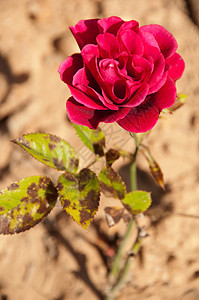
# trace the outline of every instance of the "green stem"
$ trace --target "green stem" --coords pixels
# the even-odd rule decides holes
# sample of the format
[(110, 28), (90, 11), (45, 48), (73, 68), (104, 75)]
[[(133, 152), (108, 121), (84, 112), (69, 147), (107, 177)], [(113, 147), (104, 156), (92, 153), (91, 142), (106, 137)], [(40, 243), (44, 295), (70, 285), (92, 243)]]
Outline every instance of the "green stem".
[(124, 246), (125, 246), (126, 242), (131, 234), (133, 226), (134, 221), (132, 219), (129, 224), (127, 230), (117, 251), (113, 264), (110, 274), (110, 277), (113, 282), (115, 282), (117, 279), (119, 275), (121, 259)]
[(112, 289), (110, 297), (109, 296), (108, 300), (114, 300), (115, 296), (115, 295), (123, 286), (126, 281), (126, 280), (133, 256), (137, 255), (138, 251), (139, 252), (141, 245), (142, 238), (139, 237), (139, 231), (135, 242), (136, 243), (134, 243), (131, 251), (129, 255), (128, 255), (123, 268), (122, 273), (121, 271), (120, 277), (118, 281), (114, 286)]
[[(110, 274), (110, 278), (114, 284), (112, 288), (109, 293), (108, 298), (107, 296), (106, 300), (113, 300), (115, 299), (115, 295), (121, 288), (126, 279), (126, 278), (130, 264), (131, 257), (129, 254), (127, 257), (124, 266), (122, 270), (122, 273), (120, 273), (120, 269), (122, 254), (125, 245), (130, 236), (131, 236), (133, 228), (134, 220), (132, 219), (129, 223), (127, 230), (124, 236), (116, 254)], [(130, 175), (131, 189), (132, 191), (137, 189), (136, 170), (136, 157), (138, 152), (139, 144), (139, 143), (135, 134), (131, 135), (135, 138), (136, 146), (131, 163), (130, 170)]]
[[(136, 170), (136, 159), (135, 159), (136, 157), (134, 156), (133, 160), (130, 167), (130, 175), (131, 191), (135, 191), (137, 189), (137, 185)], [(137, 150), (136, 151), (137, 153)]]
[(130, 260), (133, 258), (130, 256), (128, 256), (128, 258), (125, 263), (120, 279), (113, 287), (110, 292), (107, 298), (105, 299), (108, 300), (114, 300), (115, 298), (115, 296), (119, 291), (122, 287), (125, 282), (125, 280), (127, 276), (130, 264)]

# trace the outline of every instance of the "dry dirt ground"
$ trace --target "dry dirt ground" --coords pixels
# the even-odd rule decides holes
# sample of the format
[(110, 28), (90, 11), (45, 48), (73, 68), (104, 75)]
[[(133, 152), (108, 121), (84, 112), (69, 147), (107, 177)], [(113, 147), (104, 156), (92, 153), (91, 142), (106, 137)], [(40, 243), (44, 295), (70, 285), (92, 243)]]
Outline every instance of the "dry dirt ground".
[[(199, 219), (193, 216), (199, 216), (199, 162), (198, 158), (199, 146), (199, 31), (197, 14), (198, 10), (194, 10), (193, 1), (177, 0), (122, 0), (72, 0), (0, 0), (0, 189), (14, 181), (27, 176), (43, 174), (56, 178), (55, 172), (48, 170), (8, 141), (25, 133), (42, 130), (63, 137), (79, 151), (82, 165), (86, 162), (90, 155), (83, 150), (77, 137), (67, 119), (65, 111), (65, 101), (69, 95), (68, 89), (60, 80), (57, 71), (59, 64), (69, 55), (79, 50), (67, 26), (76, 24), (80, 19), (100, 17), (119, 16), (125, 20), (136, 19), (141, 25), (153, 23), (161, 24), (174, 34), (179, 44), (179, 51), (186, 63), (186, 70), (178, 85), (178, 91), (189, 95), (186, 105), (173, 114), (160, 121), (147, 141), (153, 154), (164, 172), (167, 192), (162, 192), (154, 183), (150, 176), (145, 162), (139, 157), (138, 186), (152, 192), (153, 204), (144, 220), (149, 235), (144, 241), (140, 255), (133, 260), (127, 284), (116, 298), (122, 300), (146, 299), (157, 300), (168, 299), (199, 300)], [(86, 233), (62, 212), (61, 208), (57, 206), (49, 217), (47, 221), (24, 233), (17, 235), (0, 237), (0, 300), (66, 300), (103, 299), (103, 294), (107, 288), (107, 269), (110, 264), (116, 240), (124, 233), (125, 225), (121, 222), (114, 229), (109, 229), (104, 220), (103, 207), (115, 203), (116, 200), (102, 198), (98, 217)], [(129, 149), (133, 148), (133, 141), (117, 127), (104, 127), (110, 144), (116, 141), (119, 145)], [(128, 166), (118, 166), (123, 176), (128, 180)]]

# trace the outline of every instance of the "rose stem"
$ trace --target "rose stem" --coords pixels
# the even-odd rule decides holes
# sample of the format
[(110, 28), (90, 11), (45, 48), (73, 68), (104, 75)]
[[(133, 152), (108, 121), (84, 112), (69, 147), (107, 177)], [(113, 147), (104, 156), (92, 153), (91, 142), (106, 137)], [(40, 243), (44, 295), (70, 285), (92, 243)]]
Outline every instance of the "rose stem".
[[(121, 288), (126, 279), (126, 277), (128, 273), (129, 266), (130, 266), (131, 257), (129, 254), (127, 257), (123, 268), (121, 273), (120, 271), (120, 267), (123, 249), (129, 237), (131, 236), (133, 227), (134, 221), (132, 218), (130, 222), (129, 222), (127, 230), (120, 244), (114, 260), (112, 268), (110, 273), (110, 277), (114, 282), (113, 286), (109, 293), (109, 294), (106, 299), (107, 300), (114, 300), (116, 292), (118, 292)], [(130, 177), (131, 189), (132, 191), (137, 189), (136, 167), (136, 159), (139, 147), (139, 142), (137, 138), (136, 134), (129, 133), (134, 137), (136, 145), (136, 146), (131, 163), (130, 168)], [(135, 254), (139, 251), (140, 245), (138, 248), (138, 236), (136, 240), (134, 243), (132, 248), (131, 253)]]

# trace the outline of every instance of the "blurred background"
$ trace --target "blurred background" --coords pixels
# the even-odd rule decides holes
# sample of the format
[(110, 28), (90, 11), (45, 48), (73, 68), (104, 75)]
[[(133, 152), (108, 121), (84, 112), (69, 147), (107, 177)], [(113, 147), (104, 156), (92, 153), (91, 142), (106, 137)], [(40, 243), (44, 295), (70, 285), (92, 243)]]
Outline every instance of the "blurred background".
[[(69, 90), (60, 80), (57, 70), (60, 63), (69, 55), (78, 51), (77, 45), (68, 28), (82, 19), (113, 16), (118, 16), (126, 20), (136, 19), (142, 25), (156, 23), (163, 25), (175, 36), (179, 45), (178, 51), (185, 60), (186, 68), (183, 77), (178, 84), (178, 93), (188, 94), (188, 102), (172, 115), (167, 116), (159, 122), (147, 140), (153, 154), (163, 170), (166, 184), (166, 192), (162, 191), (152, 180), (145, 162), (139, 156), (138, 186), (152, 192), (153, 203), (144, 220), (149, 236), (145, 239), (140, 254), (132, 262), (128, 283), (117, 297), (122, 300), (147, 299), (182, 299), (199, 300), (199, 217), (199, 136), (199, 2), (192, 0), (83, 0), (0, 0), (0, 188), (7, 186), (14, 181), (27, 176), (36, 175), (47, 175), (56, 180), (55, 172), (38, 163), (9, 141), (25, 133), (44, 131), (60, 136), (70, 142), (80, 154), (82, 166), (90, 154), (83, 150), (71, 124), (68, 122), (65, 110), (65, 102), (69, 95)], [(0, 236), (0, 300), (48, 300), (102, 299), (107, 287), (107, 273), (117, 243), (127, 227), (122, 222), (109, 230), (104, 219), (103, 207), (115, 203), (114, 199), (106, 199), (102, 197), (99, 213), (87, 233), (66, 216), (58, 205), (46, 221), (27, 232), (12, 236)], [(133, 146), (133, 142), (119, 127), (105, 126), (109, 144), (116, 141), (118, 145), (130, 150)], [(117, 166), (124, 178), (128, 178), (128, 162), (122, 161)]]

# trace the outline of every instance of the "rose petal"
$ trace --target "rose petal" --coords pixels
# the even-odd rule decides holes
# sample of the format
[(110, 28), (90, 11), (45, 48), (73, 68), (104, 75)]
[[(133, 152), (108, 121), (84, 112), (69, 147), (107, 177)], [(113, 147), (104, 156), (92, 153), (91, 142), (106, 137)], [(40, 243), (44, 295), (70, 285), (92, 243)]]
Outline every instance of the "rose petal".
[[(132, 77), (134, 81), (135, 80), (137, 81), (139, 80), (148, 81), (153, 70), (153, 63), (145, 58), (141, 56), (135, 55), (131, 55), (133, 56), (128, 58), (130, 59), (127, 61), (126, 68), (128, 72), (128, 75)], [(137, 71), (140, 70), (140, 72)]]
[(129, 112), (130, 108), (122, 108), (118, 111), (114, 111), (108, 110), (109, 111), (97, 110), (91, 109), (80, 104), (72, 97), (70, 97), (67, 101), (66, 106), (68, 114), (69, 119), (75, 124), (87, 126), (92, 129), (96, 129), (98, 126), (100, 122), (111, 123), (116, 121), (123, 117)]
[(176, 99), (176, 88), (174, 83), (172, 79), (168, 77), (166, 82), (162, 87), (162, 88), (158, 90), (159, 91), (155, 93), (150, 96), (150, 103), (156, 106), (160, 110), (167, 108), (173, 105)]
[[(81, 53), (83, 58), (84, 63), (85, 63), (93, 77), (94, 77), (96, 81), (99, 85), (102, 88), (110, 83), (103, 79), (103, 78), (98, 68), (98, 63), (97, 59), (99, 54), (98, 47), (93, 45), (88, 45), (84, 47)], [(100, 63), (101, 68), (103, 64), (106, 60), (103, 60)], [(107, 61), (110, 62), (110, 60)]]
[[(160, 50), (159, 46), (156, 40), (152, 34), (148, 32), (145, 32), (142, 26), (139, 30), (138, 34), (140, 37), (144, 46), (144, 54), (147, 56), (152, 56), (154, 60), (158, 57), (155, 55), (158, 55), (159, 56)], [(159, 51), (157, 51), (158, 49)]]
[(176, 51), (178, 46), (176, 41), (172, 34), (166, 30), (163, 26), (155, 24), (150, 24), (152, 25), (147, 25), (143, 26), (140, 28), (142, 32), (148, 32), (152, 34), (156, 40), (159, 46), (161, 51), (163, 54), (165, 58), (167, 58), (174, 54)]
[(89, 81), (86, 75), (85, 70), (83, 67), (82, 69), (78, 70), (74, 76), (73, 79), (72, 86), (69, 86), (71, 93), (75, 100), (84, 105), (90, 108), (97, 109), (108, 109), (102, 103), (102, 96), (94, 89), (89, 86)]
[(69, 86), (71, 93), (74, 99), (81, 104), (93, 109), (100, 109), (107, 110), (108, 108), (103, 105), (102, 102), (101, 103), (99, 99), (100, 97), (101, 96), (96, 94), (95, 91), (88, 87), (82, 85), (78, 85), (77, 88), (73, 87), (74, 86)]
[(103, 80), (100, 73), (98, 68), (98, 64), (97, 60), (99, 57), (99, 51), (98, 46), (92, 45), (87, 45), (82, 49), (81, 53), (84, 62), (89, 71), (92, 75), (95, 80), (99, 85), (101, 88), (103, 85)]
[(167, 64), (171, 66), (170, 67), (168, 71), (168, 75), (175, 81), (181, 77), (183, 73), (185, 68), (185, 64), (184, 61), (181, 56), (177, 53), (175, 53), (175, 54), (168, 58), (166, 61)]
[(124, 104), (122, 105), (125, 107), (131, 107), (129, 108), (135, 107), (139, 105), (143, 102), (144, 102), (148, 94), (149, 89), (149, 85), (147, 83), (143, 83), (141, 87), (137, 87), (137, 89), (129, 100)]
[(129, 54), (135, 54), (142, 55), (144, 51), (144, 47), (142, 42), (140, 38), (134, 31), (130, 30), (123, 30), (119, 32), (118, 39), (120, 43), (121, 49), (122, 51), (126, 50)]
[[(85, 74), (85, 69), (81, 68), (74, 76), (73, 81), (73, 86), (69, 86), (72, 95), (76, 101), (90, 108), (97, 109), (107, 110), (110, 106), (109, 104), (107, 107), (107, 104), (102, 96), (96, 90), (94, 85), (94, 88), (93, 88), (89, 86), (89, 81)], [(111, 109), (116, 110), (118, 110), (118, 107), (112, 106), (111, 104)]]
[(101, 90), (100, 86), (99, 86), (94, 78), (91, 74), (87, 67), (85, 65), (84, 67), (77, 71), (73, 77), (72, 85), (76, 87), (76, 86), (81, 85), (81, 86), (90, 87), (95, 90), (96, 93), (100, 95), (101, 94)]
[(119, 62), (116, 61), (112, 59), (104, 59), (99, 62), (99, 69), (102, 77), (104, 81), (108, 82), (109, 83), (114, 84), (114, 83), (122, 78), (124, 78), (119, 74), (118, 69)]
[(162, 77), (158, 82), (157, 80), (157, 84), (156, 84), (151, 87), (150, 88), (148, 92), (148, 96), (149, 95), (156, 92), (164, 85), (167, 80), (168, 76), (168, 72), (165, 72), (162, 76)]
[(114, 16), (108, 18), (104, 18), (100, 20), (98, 20), (98, 22), (100, 33), (104, 33), (108, 32), (114, 34), (112, 35), (116, 35), (118, 30), (120, 27), (124, 22), (121, 18)]
[[(124, 102), (129, 93), (128, 88), (125, 81), (122, 82), (122, 83), (118, 81), (114, 85), (110, 84), (106, 84), (102, 89), (102, 93), (104, 100), (105, 98), (106, 103), (110, 103), (110, 100), (112, 104), (107, 105), (110, 109), (112, 109), (111, 106), (113, 105), (113, 109), (115, 110), (119, 110), (119, 108), (118, 104), (120, 104)], [(120, 92), (119, 93), (117, 87), (118, 83), (121, 87), (122, 85), (122, 91)], [(123, 96), (125, 98), (118, 98), (118, 96), (121, 97)], [(118, 91), (118, 95), (117, 93)]]
[(118, 124), (126, 130), (132, 132), (145, 132), (149, 130), (154, 127), (158, 120), (159, 114), (162, 109), (170, 107), (175, 102), (176, 96), (176, 89), (174, 84), (172, 80), (168, 78), (164, 86), (156, 93), (148, 97), (145, 102), (138, 106), (131, 109), (127, 115), (121, 120), (117, 121)]
[(119, 104), (120, 103), (121, 103), (126, 99), (129, 92), (127, 89), (128, 87), (125, 80), (119, 80), (115, 82), (113, 87), (113, 91), (115, 98), (116, 96), (116, 100), (115, 102)]
[[(102, 90), (103, 102), (104, 105), (110, 109), (117, 110), (118, 110), (118, 107), (113, 103), (112, 99), (108, 96), (111, 89), (112, 91), (112, 85), (109, 83), (103, 80), (103, 79), (99, 71), (97, 64), (97, 59), (98, 47), (93, 45), (88, 45), (84, 47), (81, 53), (84, 61), (90, 72), (95, 79), (97, 83), (98, 83)], [(104, 97), (104, 92), (107, 96)]]
[[(162, 54), (160, 52), (158, 59), (154, 61), (154, 67), (153, 71), (151, 75), (151, 77), (148, 81), (150, 88), (151, 88), (156, 85), (156, 89), (154, 89), (154, 92), (162, 86), (161, 84), (161, 80), (165, 70), (165, 60)], [(157, 86), (158, 85), (160, 86)]]
[(67, 84), (72, 84), (73, 77), (76, 72), (81, 68), (83, 67), (83, 62), (82, 58), (80, 54), (74, 54), (74, 55), (67, 57), (67, 59), (60, 64), (58, 71), (60, 74), (60, 76), (61, 80)]
[(123, 118), (127, 115), (131, 108), (122, 107), (117, 111), (110, 111), (112, 110), (104, 111), (96, 110), (95, 114), (95, 118), (97, 118), (98, 122), (112, 123), (119, 120)]
[[(144, 31), (142, 26), (139, 33), (144, 45), (144, 56), (146, 56), (149, 61), (153, 64), (153, 69), (150, 80), (148, 82), (152, 91), (153, 92), (157, 91), (161, 86), (162, 85), (156, 86), (163, 76), (163, 74), (165, 70), (165, 59), (162, 53), (161, 53), (157, 42), (152, 34)], [(157, 87), (155, 89), (154, 85), (155, 86)], [(151, 88), (154, 87), (153, 89)]]
[(86, 44), (96, 44), (96, 38), (99, 33), (100, 33), (99, 30), (98, 25), (97, 23), (99, 19), (90, 19), (88, 20), (82, 20), (80, 21), (74, 26), (69, 27), (78, 44), (81, 50)]
[(119, 54), (120, 49), (119, 48), (119, 43), (117, 39), (114, 35), (109, 33), (104, 33), (106, 34), (99, 34), (97, 37), (97, 41), (99, 48), (100, 54), (102, 58), (117, 58)]
[(90, 72), (97, 82), (99, 82), (101, 79), (98, 69), (97, 64), (97, 58), (99, 58), (99, 51), (98, 46), (92, 45), (87, 45), (82, 49), (81, 53), (84, 62), (88, 68)]
[(94, 119), (95, 110), (87, 107), (79, 103), (72, 97), (71, 97), (67, 100), (66, 105), (66, 107), (69, 119), (74, 123), (78, 125), (83, 125), (88, 127), (92, 129), (96, 129), (99, 123), (95, 117)]
[(125, 30), (131, 30), (137, 32), (139, 28), (139, 23), (137, 21), (133, 20), (129, 21), (123, 23), (118, 31), (117, 35), (121, 34), (120, 33), (120, 31)]
[(145, 132), (151, 129), (157, 123), (159, 115), (159, 111), (157, 107), (151, 107), (150, 103), (147, 102), (131, 109), (129, 113), (121, 120), (117, 121), (118, 124), (126, 130), (130, 132), (134, 132), (136, 133), (141, 132)]
[(89, 81), (86, 75), (85, 69), (84, 68), (80, 68), (74, 75), (73, 77), (72, 86), (74, 86), (74, 87), (79, 85), (83, 85), (87, 86), (89, 85)]
[(127, 75), (126, 64), (128, 60), (129, 55), (128, 54), (126, 51), (122, 51), (124, 52), (120, 52), (118, 57), (117, 60), (119, 63), (118, 68), (119, 66), (119, 68), (123, 73), (123, 74)]

